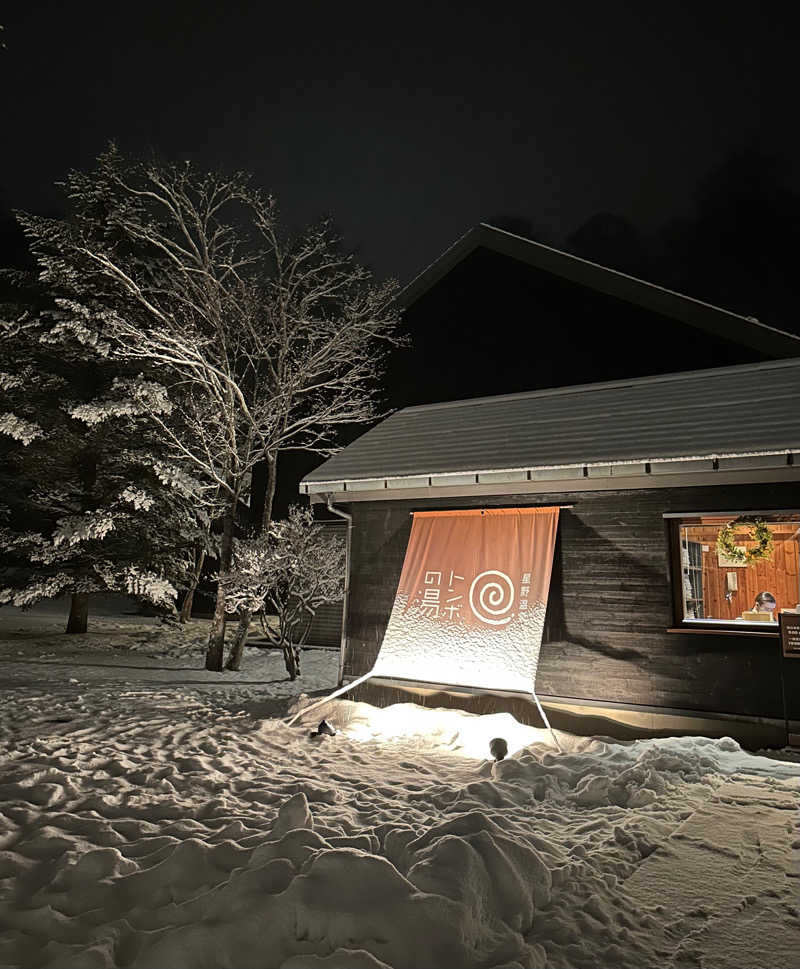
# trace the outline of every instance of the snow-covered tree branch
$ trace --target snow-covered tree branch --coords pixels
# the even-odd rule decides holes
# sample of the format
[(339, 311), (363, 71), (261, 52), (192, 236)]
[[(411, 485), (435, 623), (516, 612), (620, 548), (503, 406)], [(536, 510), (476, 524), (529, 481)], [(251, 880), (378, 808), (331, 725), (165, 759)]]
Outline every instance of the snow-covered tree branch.
[[(394, 282), (379, 284), (344, 251), (329, 222), (313, 227), (294, 239), (281, 234), (275, 201), (253, 188), (248, 176), (198, 173), (191, 165), (144, 164), (126, 161), (112, 146), (91, 173), (72, 173), (65, 186), (74, 211), (69, 221), (20, 216), (42, 271), (42, 283), (57, 292), (62, 325), (85, 339), (96, 339), (102, 351), (142, 369), (139, 384), (124, 389), (150, 419), (174, 462), (220, 501), (219, 585), (206, 665), (213, 670), (222, 668), (226, 598), (237, 512), (257, 463), (268, 462), (268, 492), (258, 527), (269, 529), (278, 455), (290, 447), (331, 454), (341, 427), (373, 420), (378, 414), (376, 383), (384, 351), (398, 341)], [(73, 416), (90, 423), (113, 415), (115, 404), (109, 401), (94, 410), (77, 409)], [(250, 613), (243, 606), (237, 644), (246, 633)], [(36, 434), (36, 429), (17, 426), (18, 435)]]
[[(340, 600), (343, 594), (345, 567), (345, 541), (339, 532), (314, 521), (312, 512), (293, 506), (286, 520), (272, 522), (268, 531), (248, 540), (237, 540), (234, 546), (233, 567), (226, 581), (227, 607), (231, 612), (244, 611), (259, 616), (264, 633), (271, 642), (283, 650), (286, 667), (291, 680), (300, 674), (300, 650), (308, 635), (314, 617), (320, 606)], [(242, 654), (233, 654), (227, 668), (238, 669)]]

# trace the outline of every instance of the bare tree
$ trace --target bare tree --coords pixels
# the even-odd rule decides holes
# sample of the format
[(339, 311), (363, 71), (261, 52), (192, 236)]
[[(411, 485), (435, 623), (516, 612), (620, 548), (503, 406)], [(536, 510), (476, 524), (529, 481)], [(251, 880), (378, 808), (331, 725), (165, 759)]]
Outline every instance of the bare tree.
[[(235, 542), (232, 571), (227, 578), (226, 601), (230, 611), (246, 610), (250, 615), (258, 615), (266, 637), (283, 651), (287, 672), (293, 681), (300, 673), (300, 650), (306, 641), (314, 617), (320, 606), (339, 601), (344, 592), (345, 542), (340, 534), (314, 521), (312, 512), (293, 506), (286, 520), (272, 522), (269, 529), (253, 539)], [(241, 650), (232, 653), (227, 668), (239, 669)], [(273, 615), (276, 621), (275, 626), (269, 621)]]
[[(276, 484), (278, 455), (285, 450), (305, 450), (326, 455), (336, 452), (336, 434), (343, 426), (374, 421), (378, 415), (376, 403), (376, 379), (380, 376), (384, 354), (392, 346), (405, 342), (397, 334), (398, 317), (392, 301), (397, 288), (394, 280), (375, 285), (369, 273), (340, 248), (340, 242), (329, 220), (311, 227), (297, 239), (282, 238), (275, 219), (262, 217), (258, 220), (270, 263), (269, 280), (263, 291), (266, 310), (262, 325), (272, 351), (263, 386), (275, 405), (272, 443), (265, 453), (267, 475), (261, 528), (269, 530)], [(233, 646), (233, 656), (240, 656), (250, 622), (250, 613), (243, 607)]]
[[(269, 527), (278, 453), (291, 447), (332, 454), (336, 432), (344, 425), (369, 421), (376, 416), (375, 385), (384, 347), (397, 342), (393, 282), (376, 285), (342, 248), (327, 222), (291, 240), (280, 233), (274, 200), (253, 189), (246, 175), (200, 174), (189, 165), (127, 163), (113, 147), (90, 173), (73, 173), (66, 183), (75, 216), (67, 222), (24, 216), (22, 220), (45, 274), (72, 295), (59, 301), (65, 316), (78, 320), (89, 316), (102, 318), (104, 336), (117, 356), (139, 361), (148, 374), (139, 383), (137, 405), (148, 411), (176, 459), (205, 486), (219, 506), (220, 537), (218, 590), (205, 667), (222, 669), (226, 610), (226, 578), (230, 572), (237, 512), (248, 491), (253, 467), (266, 460), (269, 471), (268, 493), (261, 528)], [(250, 613), (242, 608), (234, 647), (241, 651), (250, 621)], [(159, 375), (173, 408), (165, 418), (161, 390), (154, 390), (153, 373)]]

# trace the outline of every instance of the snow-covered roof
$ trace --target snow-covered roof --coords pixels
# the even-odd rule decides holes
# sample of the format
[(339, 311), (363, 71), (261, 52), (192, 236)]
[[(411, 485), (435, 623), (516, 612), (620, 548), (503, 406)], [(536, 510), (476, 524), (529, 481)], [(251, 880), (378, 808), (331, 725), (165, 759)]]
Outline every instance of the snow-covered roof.
[(304, 477), (301, 488), (304, 493), (391, 489), (400, 487), (461, 485), (591, 476), (599, 474), (664, 472), (672, 465), (704, 461), (709, 468), (730, 459), (748, 458), (752, 466), (793, 464), (793, 451), (800, 455), (800, 359), (793, 359), (411, 407), (396, 412)]
[(800, 355), (800, 337), (769, 325), (620, 272), (487, 224), (481, 223), (468, 231), (403, 288), (397, 298), (398, 305), (405, 309), (411, 306), (449, 272), (478, 248), (488, 249), (580, 285), (642, 307), (774, 357), (792, 357)]

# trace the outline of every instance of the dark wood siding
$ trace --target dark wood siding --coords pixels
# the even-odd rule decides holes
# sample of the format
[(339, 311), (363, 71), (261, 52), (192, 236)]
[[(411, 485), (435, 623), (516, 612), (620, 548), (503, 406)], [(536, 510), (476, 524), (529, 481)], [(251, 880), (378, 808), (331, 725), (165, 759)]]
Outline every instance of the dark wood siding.
[[(337, 647), (341, 647), (343, 610), (343, 602), (341, 601), (324, 605), (318, 608), (311, 625), (306, 641), (307, 645)], [(346, 523), (342, 520), (317, 522), (323, 527), (340, 535), (343, 544), (346, 540)]]
[(340, 647), (341, 643), (343, 608), (342, 601), (319, 607), (315, 615), (306, 641), (306, 645)]
[(666, 632), (674, 623), (668, 532), (664, 512), (793, 508), (800, 500), (795, 484), (774, 484), (498, 497), (490, 499), (395, 501), (351, 503), (353, 517), (350, 596), (344, 674), (352, 678), (370, 670), (386, 628), (411, 528), (410, 511), (441, 507), (522, 506), (534, 504), (572, 504), (572, 509), (562, 511), (537, 688), (542, 695), (774, 718), (784, 717), (778, 640), (774, 638)]

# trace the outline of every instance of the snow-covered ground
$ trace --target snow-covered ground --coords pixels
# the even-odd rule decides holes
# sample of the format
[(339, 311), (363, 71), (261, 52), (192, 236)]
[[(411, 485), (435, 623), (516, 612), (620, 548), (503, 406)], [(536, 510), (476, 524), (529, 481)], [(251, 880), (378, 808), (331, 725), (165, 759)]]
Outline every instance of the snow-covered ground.
[[(87, 635), (64, 635), (66, 617), (60, 613), (28, 613), (7, 606), (0, 610), (0, 685), (72, 692), (112, 687), (114, 692), (130, 687), (150, 689), (158, 686), (211, 696), (239, 710), (252, 710), (261, 717), (285, 713), (287, 701), (303, 692), (311, 694), (333, 690), (338, 678), (338, 651), (315, 649), (303, 650), (301, 679), (290, 682), (280, 652), (271, 649), (247, 648), (240, 673), (214, 673), (204, 669), (208, 622), (194, 619), (187, 627), (163, 626), (156, 618), (102, 613), (91, 617)], [(229, 625), (228, 638), (232, 637), (234, 623)]]
[[(283, 967), (472, 967), (553, 966), (796, 967), (800, 962), (800, 769), (797, 755), (753, 756), (729, 739), (677, 738), (626, 743), (558, 734), (564, 753), (553, 750), (547, 734), (502, 715), (480, 717), (405, 704), (379, 711), (365, 704), (337, 700), (288, 727), (278, 717), (307, 703), (297, 695), (332, 688), (337, 677), (337, 653), (312, 649), (303, 653), (303, 678), (289, 684), (278, 653), (248, 649), (241, 674), (213, 674), (202, 670), (204, 623), (187, 633), (166, 632), (142, 617), (99, 617), (86, 637), (62, 636), (62, 619), (0, 610), (0, 619), (0, 966)], [(512, 755), (497, 765), (485, 759), (491, 737), (506, 737)], [(309, 736), (323, 714), (340, 729), (335, 737)]]

